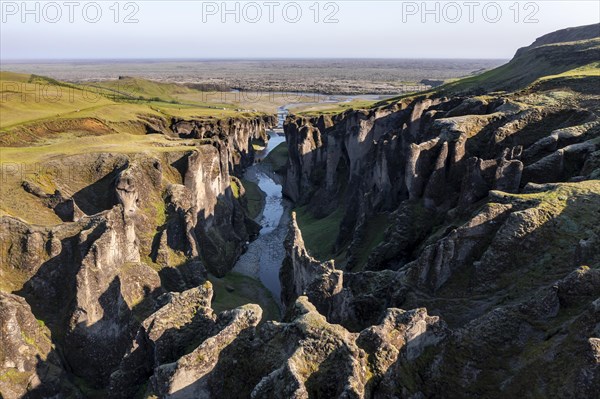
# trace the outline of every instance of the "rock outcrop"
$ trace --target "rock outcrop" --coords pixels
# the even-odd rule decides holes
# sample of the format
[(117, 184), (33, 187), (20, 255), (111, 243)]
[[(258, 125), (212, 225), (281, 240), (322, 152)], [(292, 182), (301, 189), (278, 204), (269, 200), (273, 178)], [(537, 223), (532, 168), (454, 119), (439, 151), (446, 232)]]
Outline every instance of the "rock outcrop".
[(50, 332), (43, 322), (36, 319), (26, 301), (17, 295), (0, 293), (0, 392), (3, 398), (10, 399), (15, 399), (23, 397), (29, 392), (34, 391), (41, 397), (52, 397), (69, 392), (73, 393), (77, 391), (64, 379), (65, 375), (59, 355), (55, 352), (51, 341)]

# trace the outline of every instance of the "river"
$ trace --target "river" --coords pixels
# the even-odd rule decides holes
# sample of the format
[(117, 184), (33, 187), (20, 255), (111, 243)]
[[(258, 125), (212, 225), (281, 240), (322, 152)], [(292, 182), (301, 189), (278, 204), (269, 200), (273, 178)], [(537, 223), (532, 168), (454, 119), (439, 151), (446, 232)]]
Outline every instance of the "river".
[[(258, 238), (249, 244), (247, 250), (240, 258), (232, 271), (249, 276), (258, 280), (271, 292), (276, 302), (281, 308), (279, 271), (285, 256), (284, 241), (287, 234), (292, 206), (290, 202), (283, 198), (281, 177), (275, 174), (267, 163), (261, 162), (275, 147), (286, 141), (283, 132), (283, 123), (289, 112), (290, 108), (311, 103), (292, 104), (294, 103), (278, 107), (278, 128), (268, 131), (270, 138), (266, 147), (262, 150), (257, 152), (254, 164), (245, 170), (244, 179), (256, 183), (262, 191), (266, 194), (264, 211), (255, 219), (262, 227)], [(319, 102), (329, 102), (350, 101), (355, 98), (381, 99), (386, 96), (373, 95), (369, 96), (331, 96)]]
[(272, 294), (276, 302), (280, 305), (280, 298), (281, 288), (279, 278), (279, 270), (285, 256), (285, 250), (283, 244), (287, 232), (290, 215), (291, 204), (283, 198), (282, 191), (281, 178), (274, 173), (268, 164), (261, 162), (274, 148), (285, 141), (282, 128), (278, 128), (268, 132), (270, 139), (265, 149), (257, 152), (255, 164), (245, 170), (244, 179), (256, 183), (266, 195), (264, 208), (262, 214), (257, 217), (256, 221), (260, 223), (262, 228), (257, 239), (250, 243), (247, 250), (240, 258), (234, 267), (233, 271), (258, 279)]

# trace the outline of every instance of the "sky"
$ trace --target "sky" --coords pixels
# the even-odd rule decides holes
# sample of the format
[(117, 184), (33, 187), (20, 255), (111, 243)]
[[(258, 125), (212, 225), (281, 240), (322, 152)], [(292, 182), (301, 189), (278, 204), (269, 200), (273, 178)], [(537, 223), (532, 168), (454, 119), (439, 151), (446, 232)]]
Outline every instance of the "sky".
[(163, 1), (157, 0), (135, 1), (1, 1), (0, 53), (1, 61), (47, 59), (113, 59), (300, 58), (489, 58), (510, 59), (518, 48), (528, 45), (541, 35), (563, 28), (600, 22), (600, 2), (596, 1), (427, 1), (227, 1)]

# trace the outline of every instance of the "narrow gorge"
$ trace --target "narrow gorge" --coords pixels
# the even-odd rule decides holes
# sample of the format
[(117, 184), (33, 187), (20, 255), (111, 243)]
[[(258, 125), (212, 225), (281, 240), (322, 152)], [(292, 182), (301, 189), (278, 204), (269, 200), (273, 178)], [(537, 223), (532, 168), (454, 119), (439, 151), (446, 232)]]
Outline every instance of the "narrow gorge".
[[(168, 118), (149, 114), (120, 124), (92, 118), (31, 124), (0, 137), (3, 150), (3, 204), (0, 219), (0, 396), (6, 399), (40, 398), (594, 398), (600, 390), (600, 78), (598, 74), (598, 25), (548, 35), (522, 50), (504, 67), (425, 92), (383, 100), (368, 108), (332, 113), (307, 112), (287, 115), (281, 131), (277, 116), (256, 113), (228, 118)], [(59, 131), (76, 135), (93, 130), (85, 152), (64, 148), (46, 158), (37, 153), (53, 148), (51, 139), (24, 151), (23, 146)], [(240, 299), (246, 293), (252, 292), (258, 304)], [(128, 142), (124, 144), (118, 130), (127, 128)]]

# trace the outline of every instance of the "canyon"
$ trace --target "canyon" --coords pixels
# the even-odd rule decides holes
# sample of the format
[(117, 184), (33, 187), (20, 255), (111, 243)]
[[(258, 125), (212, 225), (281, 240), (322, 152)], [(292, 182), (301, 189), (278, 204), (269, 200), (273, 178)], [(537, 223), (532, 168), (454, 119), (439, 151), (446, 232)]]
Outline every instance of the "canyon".
[[(335, 113), (312, 111), (286, 115), (281, 136), (277, 116), (257, 113), (218, 118), (165, 115), (154, 111), (121, 121), (82, 116), (28, 123), (0, 133), (3, 184), (0, 220), (0, 394), (5, 399), (22, 398), (475, 398), (538, 397), (593, 398), (600, 390), (600, 82), (599, 72), (600, 24), (551, 33), (517, 52), (508, 65), (424, 92), (373, 102), (372, 106)], [(229, 282), (238, 272), (265, 283), (261, 302), (229, 306), (227, 299), (243, 290)], [(52, 147), (61, 136), (71, 141), (70, 147)]]

